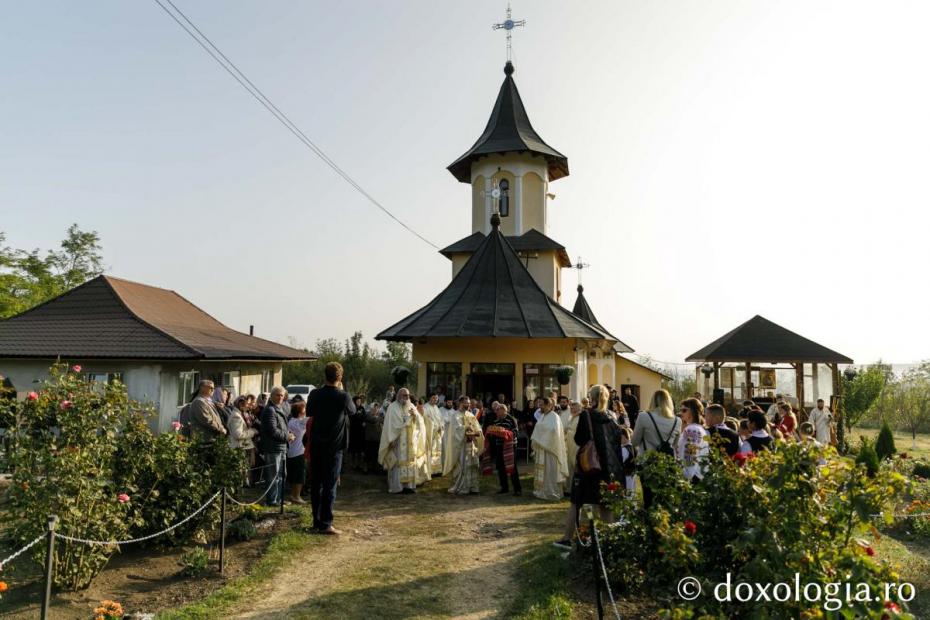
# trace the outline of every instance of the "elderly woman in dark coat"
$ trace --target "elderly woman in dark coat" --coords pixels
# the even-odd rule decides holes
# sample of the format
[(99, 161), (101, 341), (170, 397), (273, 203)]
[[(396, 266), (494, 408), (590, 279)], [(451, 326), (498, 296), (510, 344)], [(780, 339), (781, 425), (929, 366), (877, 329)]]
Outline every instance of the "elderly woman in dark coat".
[[(593, 504), (598, 506), (599, 519), (609, 521), (611, 516), (608, 510), (602, 505), (601, 490), (601, 483), (619, 482), (622, 486), (625, 481), (623, 468), (620, 439), (621, 434), (620, 425), (608, 414), (609, 398), (609, 390), (602, 385), (594, 385), (588, 395), (592, 406), (581, 414), (573, 440), (580, 447), (571, 487), (571, 505), (567, 514), (563, 539), (554, 544), (560, 547), (571, 548), (571, 540), (577, 526), (580, 509), (585, 504)], [(600, 471), (585, 474), (580, 463), (583, 448), (592, 438), (600, 465)]]

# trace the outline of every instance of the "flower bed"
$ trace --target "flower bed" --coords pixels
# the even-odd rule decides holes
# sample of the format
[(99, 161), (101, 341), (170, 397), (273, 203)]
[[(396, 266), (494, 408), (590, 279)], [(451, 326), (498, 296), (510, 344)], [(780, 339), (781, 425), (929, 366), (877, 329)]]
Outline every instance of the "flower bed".
[[(868, 537), (879, 535), (875, 525), (890, 523), (906, 483), (904, 475), (887, 467), (870, 476), (865, 467), (835, 456), (832, 450), (787, 443), (776, 452), (736, 461), (713, 449), (706, 477), (696, 486), (684, 481), (679, 464), (669, 457), (652, 452), (642, 460), (641, 480), (653, 489), (655, 500), (649, 511), (625, 498), (622, 490), (606, 490), (611, 508), (623, 524), (604, 529), (604, 553), (611, 581), (619, 590), (644, 594), (664, 600), (670, 617), (759, 617), (782, 618), (816, 617), (824, 611), (803, 601), (778, 601), (720, 602), (708, 594), (690, 603), (677, 596), (676, 586), (683, 577), (697, 578), (705, 594), (727, 580), (760, 584), (794, 583), (797, 574), (801, 584), (865, 583), (880, 591), (883, 583), (895, 583), (899, 578), (887, 564), (877, 561)], [(846, 611), (857, 617), (881, 618), (891, 607), (906, 608), (902, 601), (869, 600), (853, 601)], [(884, 514), (880, 523), (872, 515)]]

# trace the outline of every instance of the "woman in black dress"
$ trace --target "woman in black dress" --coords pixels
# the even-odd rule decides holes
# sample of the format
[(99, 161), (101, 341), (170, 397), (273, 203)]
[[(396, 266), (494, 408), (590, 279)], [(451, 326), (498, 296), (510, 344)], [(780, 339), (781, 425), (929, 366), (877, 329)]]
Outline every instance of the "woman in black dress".
[[(597, 504), (599, 517), (603, 521), (610, 521), (611, 515), (602, 503), (601, 490), (601, 483), (616, 482), (623, 485), (625, 481), (620, 439), (621, 435), (621, 428), (608, 413), (609, 399), (609, 391), (602, 385), (594, 385), (589, 392), (591, 407), (582, 413), (575, 433), (574, 440), (579, 449), (576, 465), (571, 487), (571, 505), (567, 514), (563, 539), (554, 544), (559, 547), (571, 548), (571, 539), (577, 526), (580, 509), (585, 504)], [(584, 473), (580, 462), (584, 447), (592, 438), (600, 465), (600, 471)]]

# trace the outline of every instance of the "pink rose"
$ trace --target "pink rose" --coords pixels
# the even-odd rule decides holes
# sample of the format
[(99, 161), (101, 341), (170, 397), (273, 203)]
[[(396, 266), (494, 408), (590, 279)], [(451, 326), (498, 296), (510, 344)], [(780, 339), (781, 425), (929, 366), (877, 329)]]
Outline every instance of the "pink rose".
[(176, 431), (180, 430), (182, 425), (181, 424), (179, 421), (173, 421), (172, 424), (173, 429)]
[(32, 401), (36, 401), (38, 398), (38, 394), (34, 391), (32, 391), (27, 394), (27, 400)]
[(71, 369), (72, 369), (73, 372), (78, 373), (80, 372), (82, 367), (79, 365), (73, 365)]
[(63, 400), (60, 404), (60, 408), (63, 410), (68, 410), (73, 407), (73, 403), (69, 400)]
[(125, 493), (122, 493), (118, 495), (118, 501), (123, 504), (127, 503), (131, 500), (130, 499), (129, 495)]

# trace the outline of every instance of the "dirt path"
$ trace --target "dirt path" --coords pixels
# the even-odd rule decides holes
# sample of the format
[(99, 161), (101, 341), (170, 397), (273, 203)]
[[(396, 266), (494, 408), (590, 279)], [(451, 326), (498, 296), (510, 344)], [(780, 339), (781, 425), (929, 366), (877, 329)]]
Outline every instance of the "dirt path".
[(385, 491), (385, 481), (378, 477), (347, 476), (337, 502), (336, 526), (344, 533), (339, 538), (322, 537), (301, 557), (295, 557), (256, 598), (240, 604), (228, 617), (253, 619), (292, 618), (460, 618), (473, 619), (501, 617), (507, 613), (510, 594), (519, 582), (520, 575), (514, 574), (525, 553), (557, 538), (567, 503), (542, 503), (528, 494), (518, 498), (508, 495), (496, 495), (496, 479), (484, 478), (481, 496), (455, 497), (445, 492), (449, 482), (436, 478), (414, 496), (389, 496)]

